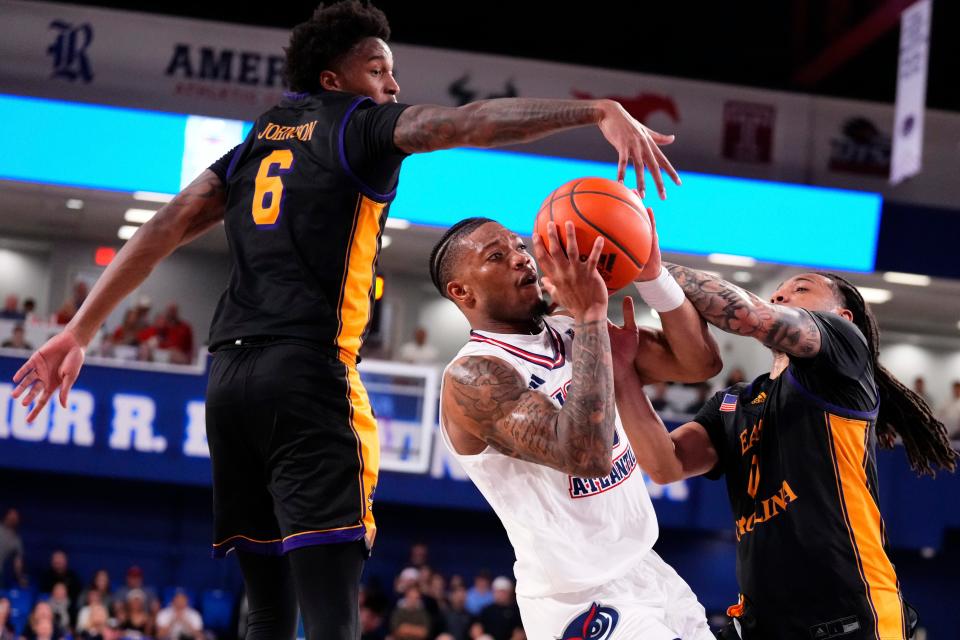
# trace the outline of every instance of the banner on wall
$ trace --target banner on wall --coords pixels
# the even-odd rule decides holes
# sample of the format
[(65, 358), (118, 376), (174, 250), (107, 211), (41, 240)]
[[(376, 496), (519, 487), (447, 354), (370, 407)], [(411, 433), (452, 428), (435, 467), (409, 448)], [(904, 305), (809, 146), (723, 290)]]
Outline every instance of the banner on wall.
[[(85, 475), (198, 486), (210, 486), (210, 464), (204, 423), (206, 374), (203, 365), (197, 368), (131, 363), (121, 365), (90, 359), (70, 395), (67, 409), (56, 405), (46, 409), (32, 425), (25, 421), (27, 410), (11, 399), (12, 383), (0, 383), (0, 468)], [(477, 509), (490, 508), (439, 439), (436, 422), (438, 375), (435, 369), (388, 362), (365, 362), (359, 367), (379, 422), (382, 474), (377, 489), (378, 500), (419, 506)], [(915, 547), (940, 547), (945, 529), (960, 526), (960, 512), (952, 507), (960, 487), (960, 478), (948, 473), (934, 481), (914, 476), (901, 450), (880, 455), (881, 510), (893, 545)], [(665, 486), (646, 481), (661, 527), (734, 532), (725, 482), (693, 478)], [(0, 380), (10, 380), (27, 354), (5, 350), (0, 355)], [(15, 495), (16, 487), (3, 487), (3, 496)], [(598, 487), (615, 479), (595, 478)]]
[(931, 0), (920, 0), (902, 12), (897, 85), (895, 105), (893, 151), (890, 178), (891, 183), (896, 184), (920, 172), (922, 163), (924, 123), (931, 14), (932, 10)]

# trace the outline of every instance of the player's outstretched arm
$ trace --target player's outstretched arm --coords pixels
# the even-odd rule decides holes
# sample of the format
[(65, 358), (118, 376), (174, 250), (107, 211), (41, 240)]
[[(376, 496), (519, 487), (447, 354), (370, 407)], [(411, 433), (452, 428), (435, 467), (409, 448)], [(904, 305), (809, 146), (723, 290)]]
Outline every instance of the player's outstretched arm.
[(661, 170), (667, 173), (676, 184), (681, 184), (680, 178), (658, 146), (673, 143), (674, 136), (655, 132), (637, 121), (617, 102), (610, 100), (573, 100), (517, 98), (502, 98), (474, 102), (457, 108), (431, 105), (416, 105), (405, 110), (400, 116), (394, 129), (394, 142), (398, 148), (408, 153), (420, 153), (465, 146), (487, 148), (533, 141), (559, 131), (595, 124), (618, 153), (618, 180), (623, 181), (628, 163), (633, 163), (636, 173), (638, 190), (643, 198), (645, 194), (643, 167), (650, 171), (661, 199), (666, 197)]
[(771, 349), (804, 359), (815, 356), (820, 352), (821, 338), (819, 328), (807, 312), (799, 309), (767, 302), (735, 285), (704, 272), (673, 264), (665, 264), (692, 304), (706, 321), (727, 332), (755, 338)]
[(205, 171), (155, 214), (123, 247), (101, 276), (71, 322), (59, 333), (38, 349), (14, 376), (14, 398), (21, 398), (24, 406), (37, 401), (27, 420), (35, 419), (53, 393), (59, 389), (61, 405), (66, 406), (67, 396), (82, 367), (84, 350), (114, 308), (143, 282), (159, 262), (177, 248), (201, 235), (222, 220), (224, 215), (225, 191), (220, 178), (210, 170)]

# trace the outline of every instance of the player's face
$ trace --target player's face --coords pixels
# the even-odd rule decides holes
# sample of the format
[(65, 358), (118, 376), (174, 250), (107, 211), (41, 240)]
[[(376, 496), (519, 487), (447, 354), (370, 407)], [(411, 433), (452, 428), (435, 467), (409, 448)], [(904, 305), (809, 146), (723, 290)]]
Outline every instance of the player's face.
[(778, 289), (772, 294), (771, 302), (782, 305), (801, 308), (811, 311), (837, 312), (840, 308), (836, 295), (828, 278), (819, 274), (808, 273), (795, 276), (782, 283)]
[(367, 38), (354, 47), (346, 56), (340, 66), (340, 72), (336, 74), (336, 80), (339, 84), (337, 90), (368, 96), (379, 104), (397, 101), (400, 88), (393, 74), (394, 69), (392, 52), (387, 44), (379, 38)]
[(504, 321), (528, 321), (538, 314), (544, 303), (535, 262), (522, 238), (497, 223), (486, 223), (464, 239), (464, 254), (459, 271), (463, 285), (473, 298), (475, 309), (489, 318)]

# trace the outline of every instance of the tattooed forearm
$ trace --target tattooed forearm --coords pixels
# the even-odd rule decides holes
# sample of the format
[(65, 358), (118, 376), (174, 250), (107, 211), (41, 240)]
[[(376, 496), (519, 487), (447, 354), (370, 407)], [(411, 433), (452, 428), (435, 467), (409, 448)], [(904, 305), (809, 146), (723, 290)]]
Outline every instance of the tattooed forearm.
[(505, 98), (480, 101), (458, 108), (423, 105), (408, 108), (399, 118), (394, 133), (395, 145), (410, 154), (462, 146), (491, 147), (531, 141), (560, 130), (597, 123), (603, 115), (598, 101), (529, 99), (525, 98)]
[(578, 456), (575, 462), (601, 472), (610, 468), (610, 448), (613, 438), (616, 411), (614, 393), (613, 374), (609, 335), (605, 320), (576, 325), (573, 343), (573, 370), (569, 394), (560, 413), (558, 424), (558, 433), (561, 439), (570, 442), (571, 454)]
[(675, 264), (663, 263), (684, 291), (687, 297), (706, 321), (727, 332), (756, 338), (772, 349), (799, 357), (811, 357), (817, 354), (820, 348), (820, 330), (807, 312), (797, 309), (766, 302), (757, 296), (721, 279), (702, 272)]
[(594, 322), (577, 326), (573, 347), (573, 371), (570, 392), (562, 409), (558, 409), (545, 394), (527, 388), (525, 382), (516, 371), (498, 358), (470, 357), (455, 363), (449, 372), (444, 392), (445, 415), (456, 424), (469, 425), (469, 431), (505, 455), (546, 465), (574, 475), (597, 477), (609, 474), (615, 417), (615, 409), (609, 337), (604, 323)]

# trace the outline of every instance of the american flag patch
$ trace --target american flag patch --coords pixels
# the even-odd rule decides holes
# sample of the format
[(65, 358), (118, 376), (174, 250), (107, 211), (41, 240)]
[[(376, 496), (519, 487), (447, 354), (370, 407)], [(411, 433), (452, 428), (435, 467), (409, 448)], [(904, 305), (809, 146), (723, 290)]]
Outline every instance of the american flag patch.
[(722, 402), (720, 406), (720, 412), (731, 412), (735, 411), (737, 402), (737, 396), (732, 394), (725, 394)]

